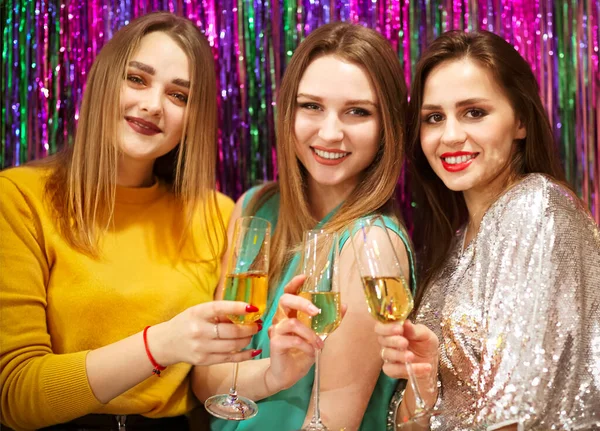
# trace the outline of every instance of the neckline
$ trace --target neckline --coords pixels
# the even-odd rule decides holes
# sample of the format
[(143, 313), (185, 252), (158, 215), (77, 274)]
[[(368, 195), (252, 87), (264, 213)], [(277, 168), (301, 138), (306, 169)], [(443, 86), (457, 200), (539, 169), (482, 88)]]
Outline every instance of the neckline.
[(115, 191), (115, 202), (129, 204), (145, 204), (156, 200), (162, 196), (167, 191), (167, 187), (157, 179), (156, 179), (152, 186), (146, 187), (126, 187), (117, 185)]
[(486, 218), (496, 206), (508, 196), (510, 192), (514, 191), (529, 180), (534, 177), (534, 173), (525, 175), (518, 181), (513, 184), (501, 193), (495, 201), (484, 212), (477, 232), (471, 241), (467, 244), (465, 244), (466, 240), (466, 235), (468, 228), (468, 221), (462, 228), (462, 240), (460, 241), (461, 245), (459, 252), (459, 260), (463, 257), (468, 250), (474, 247), (483, 225)]

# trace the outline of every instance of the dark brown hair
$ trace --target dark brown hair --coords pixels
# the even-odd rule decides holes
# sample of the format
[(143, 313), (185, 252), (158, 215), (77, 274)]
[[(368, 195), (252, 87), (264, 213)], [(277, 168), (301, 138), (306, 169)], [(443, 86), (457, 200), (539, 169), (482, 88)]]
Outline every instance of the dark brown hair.
[(466, 59), (472, 60), (489, 71), (508, 98), (517, 118), (524, 124), (527, 132), (526, 138), (516, 143), (516, 151), (510, 167), (512, 178), (535, 172), (549, 175), (560, 182), (564, 182), (564, 175), (558, 156), (550, 123), (539, 95), (539, 86), (529, 65), (511, 45), (499, 36), (486, 31), (468, 32), (450, 31), (437, 38), (425, 51), (417, 64), (411, 91), (408, 125), (407, 157), (417, 205), (414, 215), (415, 225), (413, 238), (419, 258), (420, 278), (418, 298), (422, 297), (423, 291), (440, 270), (450, 250), (456, 232), (468, 219), (468, 213), (462, 193), (449, 190), (431, 168), (422, 150), (420, 139), (421, 111), (424, 87), (429, 74), (436, 67), (445, 62)]

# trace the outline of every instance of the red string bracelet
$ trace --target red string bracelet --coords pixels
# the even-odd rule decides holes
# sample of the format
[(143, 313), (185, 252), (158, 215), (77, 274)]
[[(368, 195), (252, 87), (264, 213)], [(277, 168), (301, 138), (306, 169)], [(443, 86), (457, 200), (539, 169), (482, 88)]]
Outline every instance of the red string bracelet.
[(161, 371), (165, 370), (167, 368), (163, 366), (162, 366), (156, 362), (151, 353), (148, 346), (147, 339), (147, 332), (150, 327), (151, 326), (146, 326), (143, 332), (143, 339), (146, 352), (149, 359), (153, 367), (152, 373), (160, 377)]

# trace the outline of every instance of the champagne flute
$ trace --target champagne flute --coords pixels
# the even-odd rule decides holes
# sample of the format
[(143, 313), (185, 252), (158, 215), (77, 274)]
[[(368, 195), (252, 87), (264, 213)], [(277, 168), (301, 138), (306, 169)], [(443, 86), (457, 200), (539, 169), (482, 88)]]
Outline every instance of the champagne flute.
[[(241, 315), (228, 315), (227, 317), (234, 323), (241, 325), (251, 324), (260, 319), (266, 308), (268, 292), (268, 272), (271, 226), (268, 221), (257, 217), (240, 217), (235, 223), (233, 239), (227, 266), (226, 278), (224, 292), (224, 300), (241, 301), (253, 305), (258, 308), (258, 312)], [(234, 363), (232, 384), (229, 393), (212, 396), (205, 401), (205, 407), (208, 412), (221, 419), (240, 421), (252, 418), (258, 413), (258, 407), (254, 401), (237, 394), (236, 387), (238, 368), (238, 363)]]
[[(414, 302), (410, 287), (403, 273), (392, 242), (389, 236), (384, 222), (381, 216), (373, 216), (356, 221), (350, 235), (360, 275), (362, 280), (369, 311), (374, 318), (381, 322), (404, 322), (413, 309)], [(409, 380), (415, 399), (415, 407), (414, 414), (406, 423), (407, 427), (413, 425), (424, 426), (428, 423), (433, 411), (427, 407), (421, 395), (411, 363), (405, 362)]]
[[(339, 275), (339, 249), (337, 233), (333, 233), (322, 230), (312, 230), (304, 233), (304, 240), (302, 260), (302, 271), (307, 277), (298, 295), (309, 300), (321, 310), (317, 316), (311, 316), (302, 312), (298, 312), (298, 319), (313, 330), (324, 341), (330, 333), (338, 327), (341, 321), (341, 313)], [(315, 349), (315, 373), (313, 391), (314, 412), (311, 422), (301, 431), (326, 431), (329, 429), (321, 422), (319, 406), (320, 374), (319, 367), (321, 349)]]

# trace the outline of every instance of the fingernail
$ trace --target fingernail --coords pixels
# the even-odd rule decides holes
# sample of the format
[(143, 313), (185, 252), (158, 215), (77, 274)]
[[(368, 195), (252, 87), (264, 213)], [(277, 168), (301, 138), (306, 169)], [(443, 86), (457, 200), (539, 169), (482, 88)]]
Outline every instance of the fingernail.
[(261, 354), (262, 353), (262, 349), (257, 349), (259, 350), (254, 350), (251, 355), (253, 358)]
[(263, 327), (263, 324), (259, 322), (257, 322), (258, 327), (258, 331), (261, 331)]
[(247, 305), (245, 309), (247, 313), (254, 312), (258, 312), (259, 310), (256, 306), (252, 305)]
[(310, 312), (314, 313), (315, 314), (320, 314), (321, 310), (317, 307), (313, 305), (310, 305), (309, 308)]
[(264, 323), (262, 319), (258, 319), (256, 322), (262, 325)]

